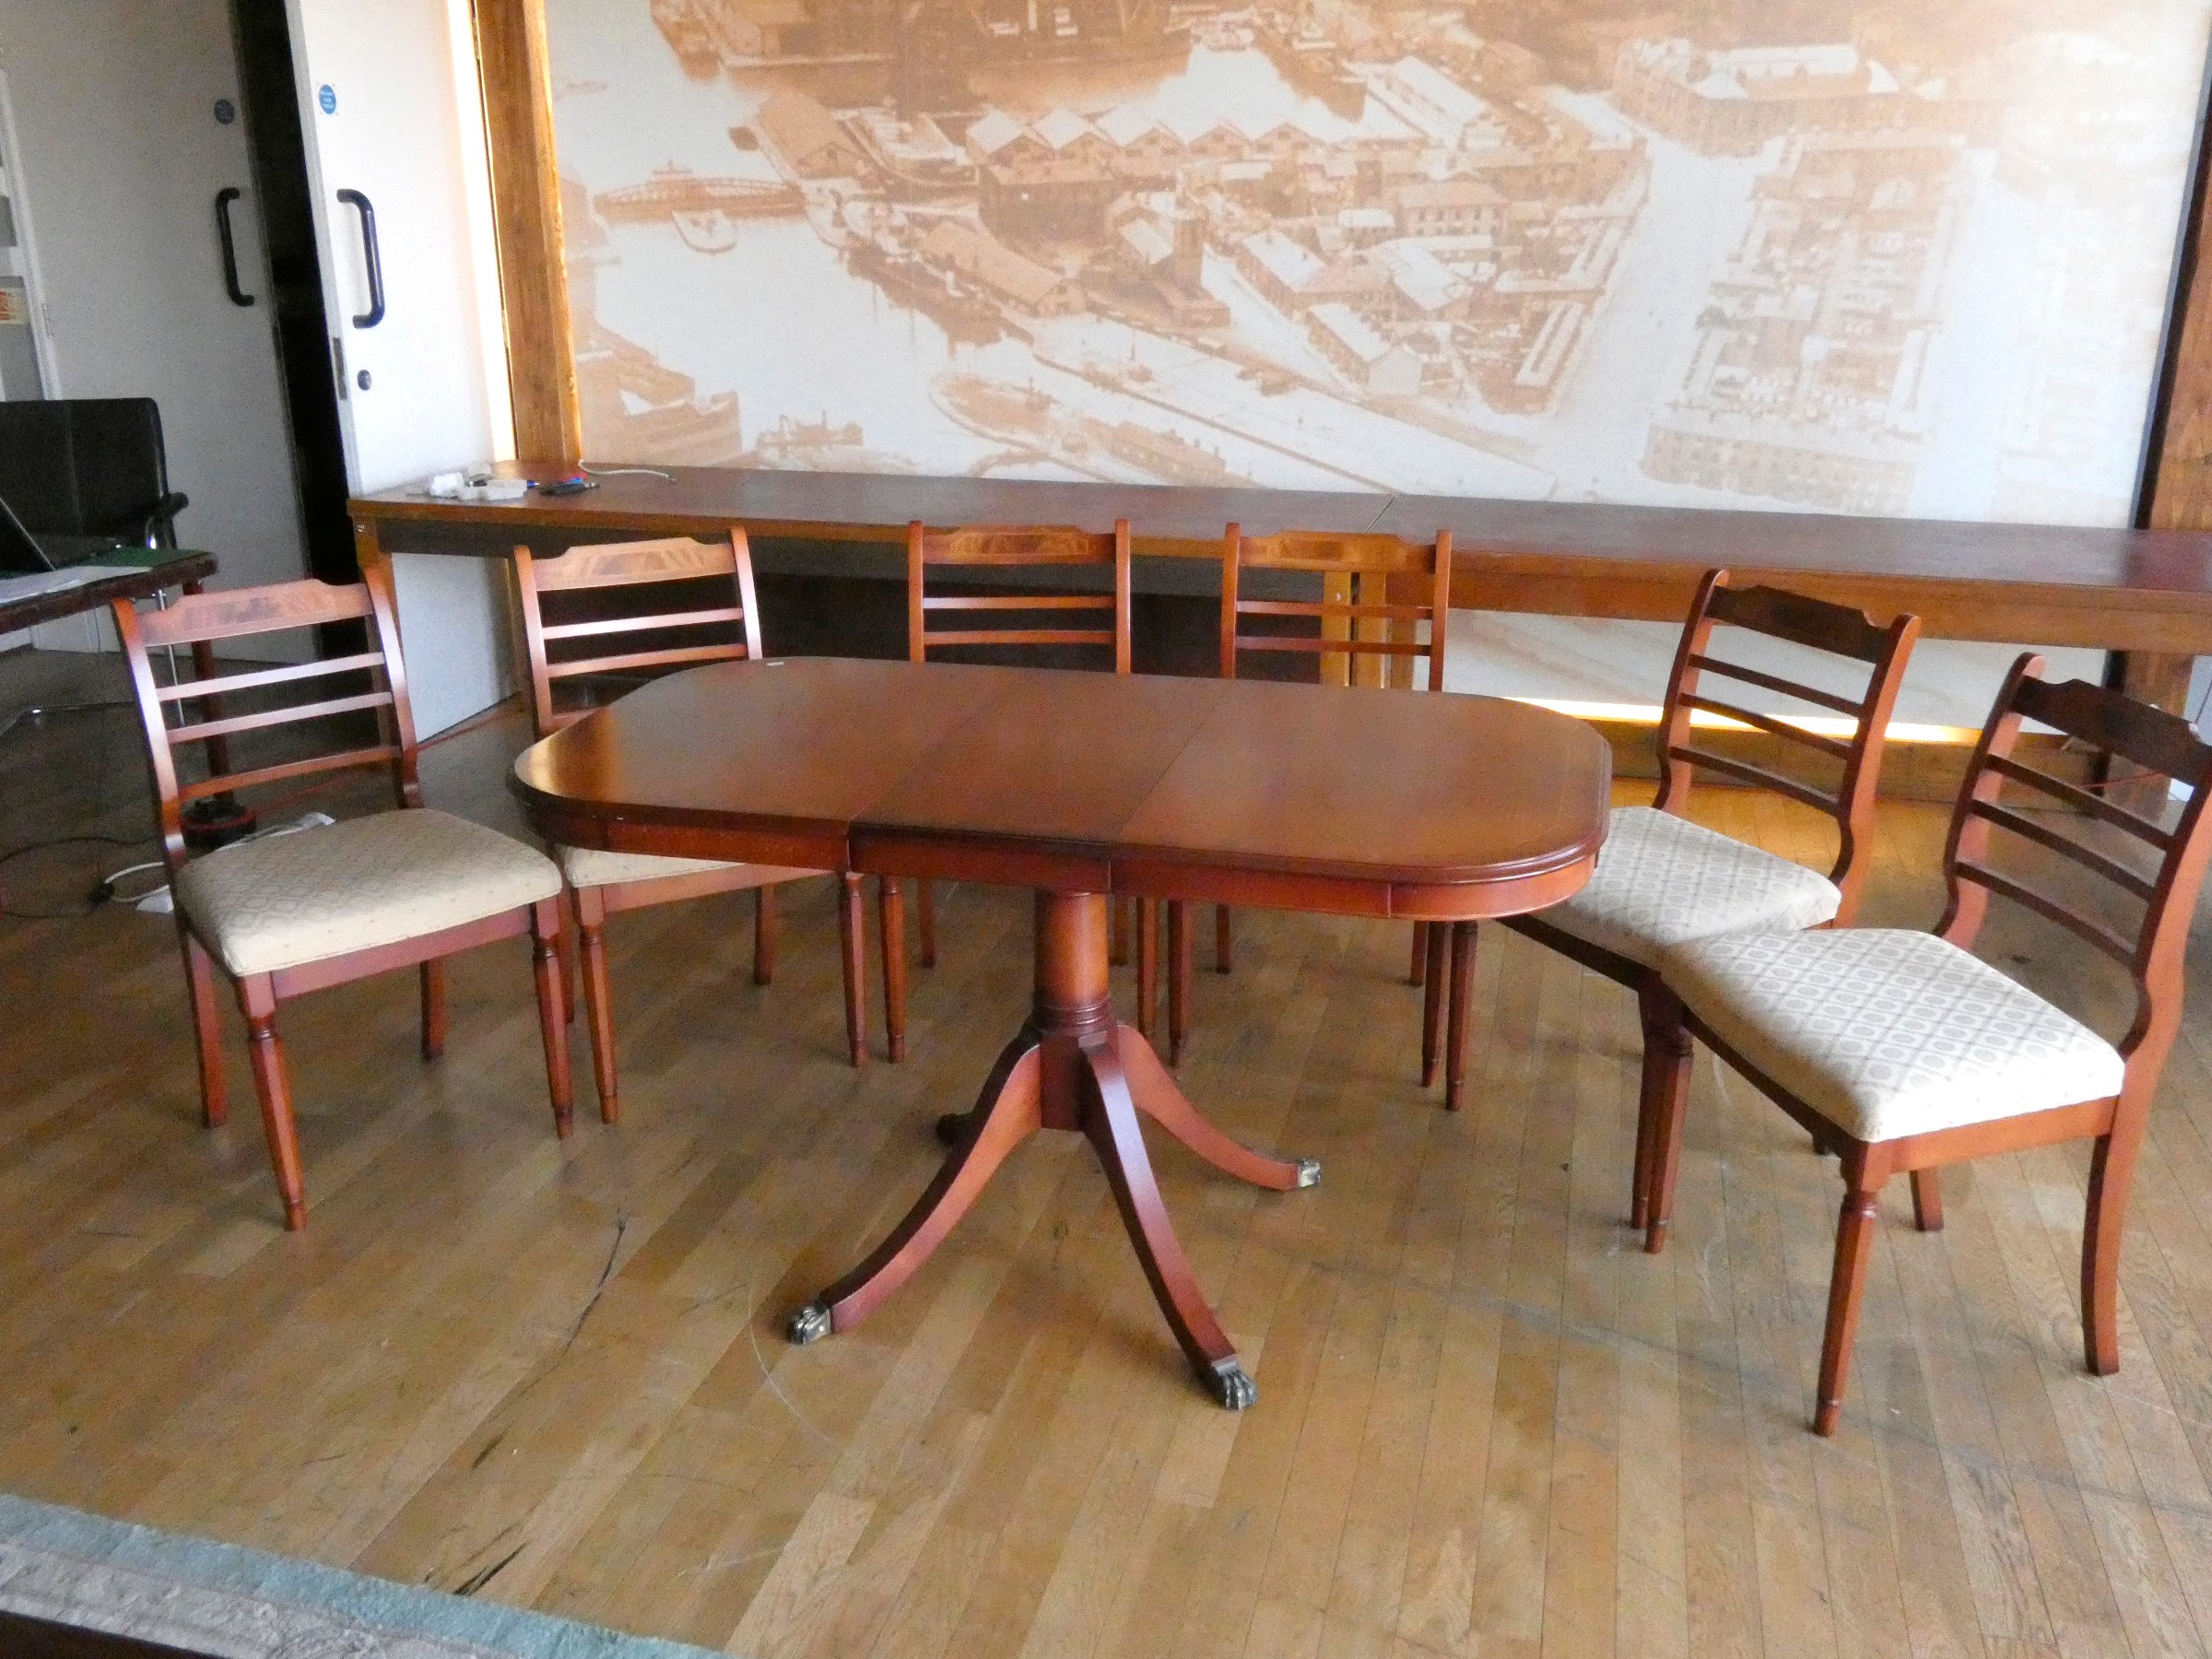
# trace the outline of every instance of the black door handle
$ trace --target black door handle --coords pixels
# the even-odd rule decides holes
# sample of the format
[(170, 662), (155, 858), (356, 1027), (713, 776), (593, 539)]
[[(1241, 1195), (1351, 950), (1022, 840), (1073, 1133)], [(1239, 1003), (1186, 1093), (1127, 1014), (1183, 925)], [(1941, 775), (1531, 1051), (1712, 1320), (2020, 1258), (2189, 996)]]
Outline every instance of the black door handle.
[(233, 231), (229, 212), (230, 205), (241, 197), (242, 192), (237, 187), (224, 187), (216, 194), (215, 213), (222, 260), (225, 287), (230, 301), (238, 307), (253, 307), (256, 302), (255, 298), (243, 292), (241, 286)]
[(369, 288), (370, 305), (368, 312), (354, 315), (351, 322), (357, 328), (367, 329), (377, 325), (386, 316), (379, 243), (373, 206), (365, 194), (355, 189), (342, 189), (336, 192), (336, 199), (356, 208), (359, 212)]

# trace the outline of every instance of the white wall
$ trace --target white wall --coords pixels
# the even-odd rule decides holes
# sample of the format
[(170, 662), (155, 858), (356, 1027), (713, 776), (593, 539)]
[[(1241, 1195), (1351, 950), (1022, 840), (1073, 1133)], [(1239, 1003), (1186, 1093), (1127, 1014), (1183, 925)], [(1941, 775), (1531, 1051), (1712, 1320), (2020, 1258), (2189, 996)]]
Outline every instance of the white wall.
[[(218, 98), (239, 99), (226, 0), (0, 0), (0, 70), (6, 72), (20, 155), (11, 159), (35, 247), (56, 396), (152, 395), (161, 404), (171, 482), (193, 500), (180, 523), (182, 540), (217, 554), (222, 586), (287, 579), (305, 570), (291, 482), (289, 441), (276, 364), (244, 124), (218, 125), (212, 111)], [(227, 183), (247, 191), (233, 211), (245, 289), (262, 302), (242, 310), (226, 299), (213, 218), (213, 194)]]

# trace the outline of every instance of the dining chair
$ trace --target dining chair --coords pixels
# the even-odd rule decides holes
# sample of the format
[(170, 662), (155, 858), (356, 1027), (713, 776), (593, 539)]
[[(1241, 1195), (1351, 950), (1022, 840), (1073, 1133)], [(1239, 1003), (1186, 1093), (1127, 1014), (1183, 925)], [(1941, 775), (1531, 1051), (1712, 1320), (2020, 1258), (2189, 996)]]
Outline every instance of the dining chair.
[[(304, 1185), (292, 1099), (275, 1016), (281, 1002), (402, 966), (418, 968), (422, 1055), (435, 1060), (446, 1042), (444, 958), (481, 944), (527, 934), (532, 942), (542, 1045), (558, 1135), (572, 1132), (572, 1096), (563, 996), (557, 964), (561, 875), (544, 854), (491, 830), (421, 805), (415, 737), (388, 571), (372, 560), (359, 583), (340, 586), (305, 580), (185, 597), (165, 610), (142, 616), (126, 601), (112, 606), (147, 740), (159, 828), (194, 1015), (204, 1120), (211, 1127), (227, 1121), (227, 1100), (214, 982), (218, 967), (231, 981), (248, 1026), (252, 1065), (287, 1229), (305, 1226)], [(396, 808), (319, 828), (252, 838), (193, 858), (183, 840), (187, 804), (222, 793), (356, 769), (386, 775)], [(337, 624), (365, 624), (366, 647), (334, 656), (161, 686), (152, 670), (152, 652)], [(218, 740), (268, 734), (302, 726), (282, 759), (187, 780), (182, 760)], [(187, 704), (226, 712), (182, 724)], [(364, 715), (374, 716), (374, 735), (364, 741)]]
[[(2212, 842), (2212, 750), (2183, 718), (2084, 682), (2046, 683), (2039, 656), (2018, 657), (1999, 692), (1964, 779), (1943, 857), (1948, 904), (1935, 932), (1876, 929), (1733, 935), (1689, 943), (1668, 953), (1664, 970), (1696, 1036), (1841, 1159), (1843, 1188), (1818, 1380), (1815, 1431), (1832, 1435), (1844, 1394), (1882, 1189), (1892, 1174), (1909, 1174), (1921, 1230), (1941, 1228), (1940, 1165), (2080, 1139), (2091, 1140), (2081, 1267), (2081, 1315), (2087, 1369), (2101, 1376), (2118, 1370), (2117, 1275), (2129, 1187), (2159, 1075), (2182, 1018), (2186, 939)], [(2118, 963), (2129, 982), (2133, 1018), (2116, 1045), (1971, 953), (1993, 893), (2064, 929)], [(2171, 828), (2015, 759), (2022, 722), (2038, 722), (2101, 759), (2107, 775), (2173, 781), (2189, 794)], [(1663, 1125), (1657, 1204), (1670, 1201), (1684, 1110), (1676, 1099)], [(2012, 856), (1992, 860), (1993, 831), (2003, 831)], [(2134, 911), (2133, 926), (2112, 922), (2113, 903)]]
[[(1218, 673), (1235, 679), (1242, 653), (1255, 652), (1316, 655), (1322, 683), (1345, 686), (1412, 688), (1416, 659), (1427, 659), (1426, 689), (1441, 692), (1450, 612), (1451, 535), (1444, 530), (1427, 547), (1387, 535), (1288, 532), (1248, 537), (1234, 522), (1224, 531)], [(1178, 1063), (1189, 1021), (1193, 946), (1184, 901), (1168, 903), (1170, 1064)], [(1321, 578), (1318, 601), (1247, 597), (1241, 576), (1246, 570), (1295, 571)], [(1233, 969), (1233, 927), (1230, 906), (1215, 906), (1215, 966), (1224, 975)], [(1409, 976), (1418, 984), (1428, 957), (1429, 925), (1416, 924)]]
[[(1643, 1071), (1637, 1099), (1637, 1152), (1630, 1180), (1630, 1226), (1646, 1234), (1646, 1251), (1665, 1248), (1668, 1216), (1650, 1204), (1658, 1127), (1690, 1089), (1690, 1038), (1658, 964), (1670, 947), (1725, 934), (1760, 934), (1852, 924), (1865, 881), (1882, 750), (1921, 624), (1910, 612), (1881, 626), (1851, 606), (1766, 586), (1735, 587), (1725, 571), (1709, 571), (1697, 587), (1659, 712), (1659, 795), (1646, 807), (1614, 807), (1589, 885), (1560, 905), (1506, 920), (1506, 925), (1634, 991), (1643, 1034)], [(1836, 822), (1836, 862), (1826, 875), (1688, 819), (1690, 787), (1701, 769), (1801, 803)], [(1737, 722), (1780, 742), (1815, 775), (1783, 774), (1702, 745), (1696, 714)], [(1798, 717), (1760, 712), (1708, 691), (1708, 678), (1737, 681), (1846, 719), (1843, 732), (1818, 730)], [(1791, 676), (1717, 654), (1712, 633), (1720, 625), (1809, 653)], [(1465, 992), (1454, 984), (1443, 1104), (1458, 1109), (1466, 1027)], [(1858, 681), (1856, 693), (1833, 690), (1847, 678)], [(1436, 1027), (1429, 1021), (1421, 1041), (1436, 1042)], [(1829, 684), (1811, 684), (1816, 661)], [(1422, 1076), (1434, 1070), (1425, 1052)]]
[[(641, 674), (717, 662), (758, 660), (762, 652), (755, 583), (746, 532), (732, 526), (725, 540), (713, 543), (680, 538), (584, 546), (542, 559), (521, 545), (512, 551), (536, 734), (542, 738), (582, 717), (596, 704), (592, 696), (612, 678), (625, 688)], [(766, 986), (773, 976), (778, 930), (776, 886), (828, 873), (819, 870), (641, 854), (559, 845), (552, 850), (566, 882), (578, 925), (584, 1006), (591, 1032), (594, 1080), (605, 1118), (616, 1122), (619, 1110), (612, 998), (605, 940), (606, 920), (614, 914), (721, 893), (750, 889), (754, 894), (753, 982)], [(866, 1064), (861, 877), (841, 875), (840, 922), (846, 1033), (852, 1065)], [(617, 615), (594, 614), (551, 622), (546, 616), (547, 595), (613, 593), (637, 594)], [(585, 693), (583, 701), (562, 695), (569, 688)]]
[[(909, 660), (925, 663), (934, 650), (1020, 648), (1032, 653), (1059, 648), (1112, 649), (1114, 673), (1131, 673), (1131, 532), (1125, 518), (1105, 535), (1065, 526), (973, 526), (931, 531), (919, 519), (909, 523), (907, 541)], [(887, 878), (878, 887), (887, 981), (887, 1016), (893, 1053), (904, 1053), (906, 996), (903, 901), (899, 882)], [(1010, 572), (1064, 574), (1088, 566), (1111, 570), (1111, 591), (1050, 591), (1004, 581)], [(1149, 1000), (1142, 993), (1157, 971), (1153, 900), (1139, 902), (1140, 1028), (1150, 1036)], [(934, 968), (937, 955), (934, 886), (926, 877), (916, 884), (920, 964)], [(996, 590), (989, 593), (929, 591), (931, 572), (953, 571)], [(1124, 912), (1116, 906), (1116, 957), (1127, 926)], [(933, 616), (953, 624), (930, 626)]]
[[(1663, 1248), (1668, 1218), (1650, 1206), (1657, 1129), (1688, 1088), (1691, 1050), (1680, 1009), (1660, 973), (1661, 958), (1670, 947), (1711, 936), (1850, 925), (1865, 881), (1880, 764), (1890, 717), (1920, 629), (1918, 617), (1904, 613), (1882, 627), (1853, 607), (1765, 586), (1735, 587), (1726, 570), (1714, 570), (1700, 581), (1675, 654), (1657, 733), (1660, 784), (1653, 806), (1614, 808), (1595, 872), (1583, 890), (1562, 903), (1504, 924), (1636, 993), (1644, 1041), (1630, 1218), (1653, 1253)], [(1837, 853), (1827, 874), (1691, 822), (1684, 814), (1700, 769), (1809, 806), (1836, 824)], [(1780, 752), (1806, 762), (1806, 775), (1775, 771), (1702, 744), (1698, 714), (1736, 722), (1788, 747)], [(1798, 717), (1755, 711), (1707, 688), (1714, 677), (1758, 688), (1842, 717), (1846, 729), (1820, 731)], [(1719, 654), (1712, 635), (1722, 626), (1795, 648), (1791, 675)], [(1451, 1018), (1446, 1104), (1457, 1106), (1466, 1013), (1455, 997)], [(1826, 685), (1808, 681), (1818, 662)], [(1831, 688), (1853, 680), (1855, 692)]]

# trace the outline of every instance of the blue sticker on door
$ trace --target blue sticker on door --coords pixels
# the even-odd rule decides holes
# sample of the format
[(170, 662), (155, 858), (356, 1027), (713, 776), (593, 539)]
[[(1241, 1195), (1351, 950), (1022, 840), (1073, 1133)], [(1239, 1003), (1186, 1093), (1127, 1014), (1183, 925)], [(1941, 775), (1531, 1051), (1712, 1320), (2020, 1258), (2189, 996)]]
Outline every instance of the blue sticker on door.
[(328, 84), (324, 84), (318, 88), (317, 101), (322, 112), (327, 115), (334, 114), (336, 107), (336, 98), (334, 88)]

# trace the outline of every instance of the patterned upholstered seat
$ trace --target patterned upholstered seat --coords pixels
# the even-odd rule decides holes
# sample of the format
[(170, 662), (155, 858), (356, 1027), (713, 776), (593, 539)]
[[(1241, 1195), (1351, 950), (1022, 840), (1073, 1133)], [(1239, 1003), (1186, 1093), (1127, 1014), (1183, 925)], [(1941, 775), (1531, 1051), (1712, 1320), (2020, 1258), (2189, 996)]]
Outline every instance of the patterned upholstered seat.
[(436, 810), (409, 808), (240, 843), (186, 864), (175, 878), (176, 900), (195, 932), (234, 977), (261, 974), (416, 938), (524, 907), (559, 894), (560, 874), (549, 858), (494, 830)]
[[(571, 887), (595, 888), (742, 868), (730, 863), (555, 845), (551, 852)], [(788, 879), (793, 873), (779, 871), (763, 876), (764, 882)]]
[(1901, 930), (1847, 930), (1739, 935), (1697, 942), (1669, 953), (1663, 966), (1666, 981), (1704, 1025), (1751, 1065), (1859, 1140), (1877, 1142), (2115, 1096), (2124, 1067), (2119, 1052), (2096, 1033), (1966, 951), (1931, 934)]
[(1841, 900), (1838, 886), (1817, 872), (1666, 812), (1646, 807), (1619, 807), (1610, 814), (1608, 832), (1592, 879), (1577, 895), (1539, 913), (1539, 920), (1647, 968), (1657, 968), (1665, 950), (1695, 940), (1748, 932), (1792, 932), (1819, 925), (1835, 917)]

